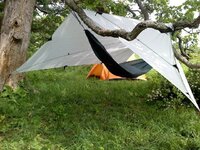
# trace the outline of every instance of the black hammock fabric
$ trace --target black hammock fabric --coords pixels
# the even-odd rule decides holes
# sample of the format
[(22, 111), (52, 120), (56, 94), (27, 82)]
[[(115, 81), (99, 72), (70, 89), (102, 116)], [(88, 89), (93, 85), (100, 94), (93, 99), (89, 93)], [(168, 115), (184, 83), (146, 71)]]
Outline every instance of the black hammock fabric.
[(105, 65), (112, 74), (123, 77), (130, 78), (135, 78), (139, 76), (148, 72), (152, 67), (143, 60), (141, 59), (131, 61), (118, 64), (106, 50), (105, 48), (95, 37), (89, 30), (85, 30), (85, 33), (92, 48), (95, 54), (100, 61), (105, 64)]

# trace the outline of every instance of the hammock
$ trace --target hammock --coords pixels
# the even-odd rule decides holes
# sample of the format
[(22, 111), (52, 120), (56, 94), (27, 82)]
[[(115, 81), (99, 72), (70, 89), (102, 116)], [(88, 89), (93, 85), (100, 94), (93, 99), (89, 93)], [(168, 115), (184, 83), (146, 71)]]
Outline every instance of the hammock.
[(152, 67), (143, 60), (141, 59), (131, 61), (118, 64), (106, 50), (104, 46), (100, 43), (90, 31), (85, 29), (85, 33), (92, 48), (95, 54), (100, 61), (102, 61), (111, 73), (118, 76), (129, 78), (135, 78), (150, 71)]

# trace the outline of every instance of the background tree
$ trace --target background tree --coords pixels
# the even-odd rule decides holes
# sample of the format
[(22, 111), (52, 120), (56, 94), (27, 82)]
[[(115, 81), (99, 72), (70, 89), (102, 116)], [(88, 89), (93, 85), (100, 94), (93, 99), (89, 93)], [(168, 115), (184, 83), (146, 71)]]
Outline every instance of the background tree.
[[(1, 27), (0, 44), (0, 92), (6, 83), (12, 87), (16, 87), (18, 82), (22, 77), (22, 75), (20, 74), (14, 74), (16, 75), (10, 74), (18, 67), (23, 64), (26, 59), (26, 51), (28, 47), (30, 34), (32, 19), (33, 12), (35, 3), (35, 0), (17, 0), (19, 1), (13, 0), (9, 0), (5, 1), (4, 15)], [(4, 3), (4, 2), (1, 2), (1, 6)]]

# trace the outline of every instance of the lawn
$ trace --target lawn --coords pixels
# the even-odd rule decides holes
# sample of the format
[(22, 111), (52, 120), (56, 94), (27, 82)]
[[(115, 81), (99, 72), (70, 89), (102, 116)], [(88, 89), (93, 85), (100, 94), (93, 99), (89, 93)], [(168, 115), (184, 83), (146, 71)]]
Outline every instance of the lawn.
[(59, 69), (44, 71), (40, 71), (27, 73), (26, 78), (19, 89), (14, 92), (8, 88), (1, 94), (0, 101), (0, 150), (70, 150), (150, 150), (196, 150), (200, 149), (200, 118), (199, 114), (194, 107), (181, 106), (175, 109), (171, 107), (167, 108), (163, 108), (159, 107), (155, 104), (147, 102), (147, 95), (151, 93), (152, 87), (158, 82), (157, 73), (151, 71), (148, 75), (149, 81), (126, 80), (108, 81), (101, 81), (97, 79), (85, 79), (90, 67), (70, 67), (65, 70)]

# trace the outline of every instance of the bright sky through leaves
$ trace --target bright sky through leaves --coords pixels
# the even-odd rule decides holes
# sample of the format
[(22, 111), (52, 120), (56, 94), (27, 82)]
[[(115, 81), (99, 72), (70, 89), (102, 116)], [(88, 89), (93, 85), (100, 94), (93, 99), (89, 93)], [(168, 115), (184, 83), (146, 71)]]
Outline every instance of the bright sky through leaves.
[(178, 6), (185, 2), (187, 0), (169, 0), (171, 6)]

